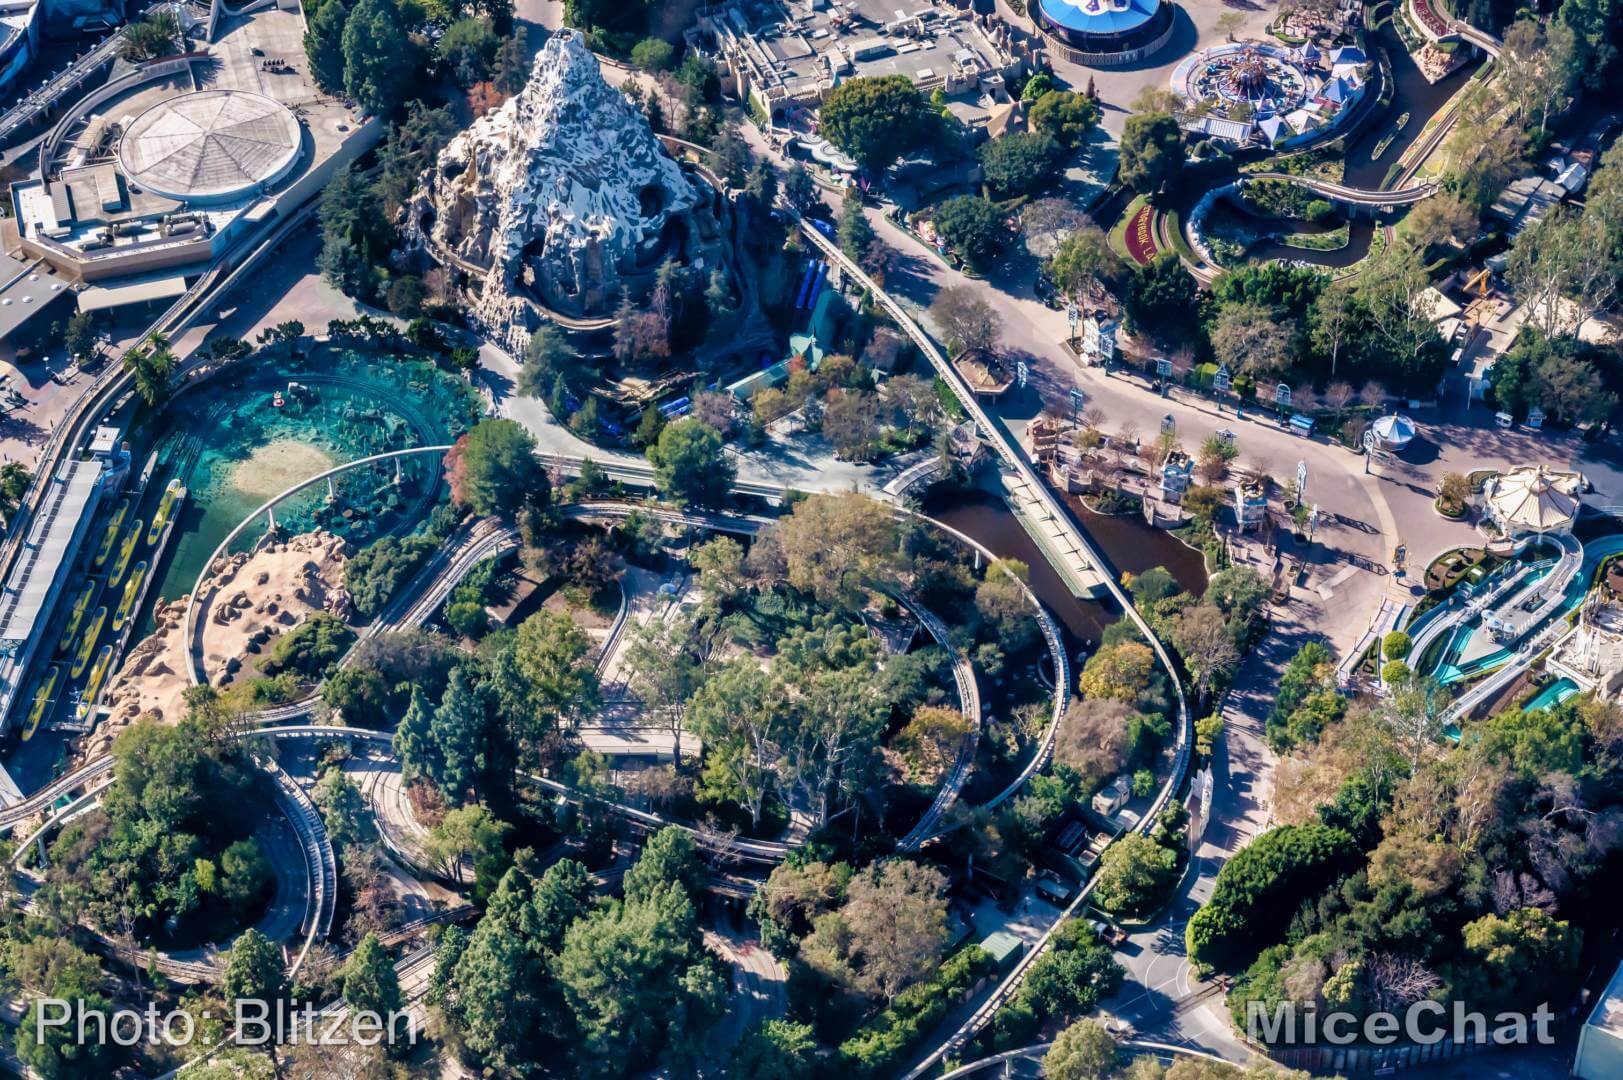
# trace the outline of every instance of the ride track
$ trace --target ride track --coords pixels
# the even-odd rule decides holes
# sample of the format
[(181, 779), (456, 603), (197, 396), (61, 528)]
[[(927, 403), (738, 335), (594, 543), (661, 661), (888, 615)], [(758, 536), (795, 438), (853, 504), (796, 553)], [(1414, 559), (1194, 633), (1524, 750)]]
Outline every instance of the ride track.
[[(1418, 140), (1405, 151), (1399, 171), (1388, 185), (1378, 189), (1365, 189), (1290, 173), (1267, 172), (1245, 174), (1242, 179), (1272, 180), (1297, 184), (1318, 195), (1352, 205), (1376, 208), (1411, 205), (1441, 190), (1441, 182), (1433, 178), (1412, 185), (1413, 178), (1451, 132), (1458, 117), (1461, 99), (1475, 85), (1480, 85), (1498, 75), (1496, 65), (1478, 80), (1468, 81), (1433, 118)], [(1481, 49), (1493, 63), (1503, 51), (1502, 40), (1461, 21), (1449, 24), (1453, 35)], [(1179, 252), (1185, 267), (1202, 285), (1211, 286), (1225, 272), (1224, 268), (1190, 260)], [(1156, 212), (1156, 232), (1165, 235), (1166, 215)], [(1382, 227), (1389, 245), (1394, 235), (1392, 225)], [(1179, 218), (1179, 230), (1187, 229), (1188, 215)], [(1343, 276), (1349, 277), (1361, 271), (1353, 269)]]
[[(1014, 486), (1043, 513), (1042, 524), (1053, 531), (1040, 546), (1063, 580), (1077, 581), (1072, 559), (1092, 569), (1107, 565), (1004, 428), (987, 414), (962, 376), (906, 310), (822, 232), (791, 207), (784, 206), (803, 236), (873, 296), (921, 351), (992, 446)], [(6, 573), (45, 487), (40, 478), (52, 476), (64, 455), (80, 445), (103, 408), (119, 401), (131, 389), (134, 375), (110, 366), (81, 396), (48, 441), (40, 468), (16, 518), (18, 524), (0, 555), (0, 574)], [(1102, 585), (1150, 645), (1173, 687), (1178, 710), (1172, 767), (1137, 829), (1146, 834), (1182, 785), (1192, 755), (1193, 722), (1181, 679), (1168, 651), (1117, 581), (1096, 569)], [(189, 325), (207, 298), (224, 295), (242, 274), (307, 218), (314, 206), (309, 202), (257, 240), (234, 269), (222, 262), (212, 267), (140, 340)], [(1090, 881), (1043, 936), (1025, 953), (991, 995), (947, 1041), (930, 1053), (908, 1076), (918, 1076), (973, 1037), (1018, 988), (1033, 963), (1046, 952), (1056, 930), (1080, 911), (1093, 886)], [(1064, 649), (1047, 613), (1037, 606), (1056, 665), (1054, 717), (1040, 747), (1017, 780), (995, 798), (993, 806), (1009, 797), (1047, 762), (1069, 689)], [(20, 803), (0, 810), (0, 831), (9, 828), (111, 769), (111, 756), (103, 756), (56, 780)], [(362, 729), (285, 729), (282, 736), (351, 734), (376, 740), (384, 735)], [(782, 500), (788, 492), (766, 485), (739, 484), (735, 491)], [(215, 368), (211, 359), (189, 361), (177, 374), (184, 378)], [(647, 474), (639, 467), (612, 465), (603, 468), (612, 477), (635, 473), (643, 483)], [(553, 465), (578, 472), (583, 462), (553, 458)], [(947, 808), (939, 798), (930, 812)]]

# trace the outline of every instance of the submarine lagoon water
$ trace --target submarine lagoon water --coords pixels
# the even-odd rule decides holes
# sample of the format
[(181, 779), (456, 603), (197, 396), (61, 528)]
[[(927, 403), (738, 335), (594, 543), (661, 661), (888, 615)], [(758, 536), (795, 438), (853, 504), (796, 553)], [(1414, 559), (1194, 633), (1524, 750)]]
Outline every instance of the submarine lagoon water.
[[(450, 442), (474, 423), (483, 409), (478, 397), (462, 379), (436, 368), (429, 359), (346, 348), (318, 347), (309, 355), (241, 364), (176, 399), (147, 427), (151, 434), (144, 444), (135, 437), (137, 463), (155, 455), (154, 483), (178, 476), (190, 494), (156, 593), (166, 601), (188, 592), (218, 542), (251, 512), (286, 488), (345, 462), (390, 450)], [(319, 526), (359, 545), (413, 526), (431, 507), (441, 487), (439, 461), (426, 457), (360, 468), (334, 479), (331, 492), (321, 484), (288, 499), (275, 510), (278, 525), (296, 534)], [(237, 545), (250, 547), (264, 534), (264, 522), (245, 531)]]

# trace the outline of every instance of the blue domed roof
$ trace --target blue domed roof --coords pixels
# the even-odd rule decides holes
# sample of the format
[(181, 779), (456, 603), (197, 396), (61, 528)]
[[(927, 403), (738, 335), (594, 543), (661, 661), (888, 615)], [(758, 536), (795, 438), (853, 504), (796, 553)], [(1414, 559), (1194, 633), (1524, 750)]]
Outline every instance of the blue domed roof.
[(1094, 35), (1117, 35), (1131, 31), (1147, 23), (1155, 15), (1161, 0), (1041, 0), (1041, 12), (1045, 20), (1056, 26), (1073, 32)]

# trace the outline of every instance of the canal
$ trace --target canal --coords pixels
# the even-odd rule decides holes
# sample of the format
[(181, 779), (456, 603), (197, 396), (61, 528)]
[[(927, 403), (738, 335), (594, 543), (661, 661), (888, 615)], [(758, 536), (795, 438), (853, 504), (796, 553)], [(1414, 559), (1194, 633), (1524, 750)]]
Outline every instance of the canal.
[[(1103, 630), (1122, 614), (1111, 598), (1089, 601), (1076, 599), (1000, 496), (978, 488), (935, 491), (924, 500), (923, 513), (973, 538), (1000, 557), (1016, 559), (1028, 565), (1033, 593), (1052, 611), (1076, 643), (1096, 644)], [(1203, 556), (1166, 531), (1149, 526), (1141, 517), (1104, 515), (1091, 512), (1073, 496), (1065, 496), (1069, 509), (1110, 566), (1103, 569), (1119, 580), (1121, 573), (1138, 573), (1158, 566), (1166, 568), (1182, 588), (1199, 595), (1205, 588), (1207, 579)]]

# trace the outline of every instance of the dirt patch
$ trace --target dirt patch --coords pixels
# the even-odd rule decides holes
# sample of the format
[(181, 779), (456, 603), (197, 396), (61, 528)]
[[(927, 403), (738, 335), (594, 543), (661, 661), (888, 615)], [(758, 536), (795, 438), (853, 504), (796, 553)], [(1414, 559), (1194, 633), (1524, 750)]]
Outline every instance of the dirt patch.
[[(265, 544), (254, 551), (226, 557), (216, 562), (214, 575), (205, 581), (196, 619), (201, 630), (204, 672), (213, 684), (223, 687), (249, 677), (272, 640), (303, 622), (313, 611), (324, 610), (349, 617), (349, 597), (342, 584), (348, 546), (342, 538), (320, 531)], [(155, 610), (155, 630), (133, 647), (112, 682), (107, 698), (108, 716), (86, 741), (87, 748), (107, 747), (116, 734), (140, 715), (151, 714), (165, 722), (177, 722), (185, 713), (184, 695), (188, 685), (183, 623), (189, 597), (182, 597)]]

